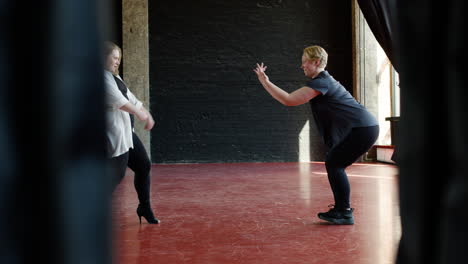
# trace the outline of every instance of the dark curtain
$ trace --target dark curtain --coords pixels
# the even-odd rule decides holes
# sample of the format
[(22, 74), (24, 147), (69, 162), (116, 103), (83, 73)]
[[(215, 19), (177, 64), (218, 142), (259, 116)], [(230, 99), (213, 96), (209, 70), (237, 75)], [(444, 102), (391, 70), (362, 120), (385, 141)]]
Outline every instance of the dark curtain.
[(396, 16), (395, 1), (393, 0), (357, 0), (359, 6), (372, 32), (394, 67), (398, 72), (399, 66), (398, 58), (396, 55), (397, 51), (395, 49), (396, 33), (395, 14)]
[(104, 100), (100, 46), (101, 41), (98, 19), (103, 13), (98, 11), (98, 4), (93, 0), (56, 0), (28, 1), (0, 0), (0, 262), (5, 264), (32, 263), (66, 264), (73, 263), (111, 263), (110, 184), (105, 161), (105, 129)]
[[(397, 45), (396, 46), (398, 36), (397, 27), (398, 25), (396, 17), (397, 12), (396, 7), (396, 0), (357, 0), (358, 4), (369, 27), (377, 40), (389, 59), (396, 71), (399, 71), (400, 65), (398, 54)], [(393, 161), (397, 162), (398, 156), (397, 150), (396, 148), (391, 158)], [(397, 137), (392, 141), (397, 142)]]
[(399, 34), (398, 48), (400, 60), (401, 110), (398, 160), (400, 169), (399, 184), (402, 233), (397, 264), (442, 264), (466, 262), (468, 226), (468, 145), (468, 72), (466, 65), (468, 58), (468, 41), (466, 12), (468, 12), (467, 0), (432, 1), (414, 0), (402, 0), (397, 3), (398, 10)]

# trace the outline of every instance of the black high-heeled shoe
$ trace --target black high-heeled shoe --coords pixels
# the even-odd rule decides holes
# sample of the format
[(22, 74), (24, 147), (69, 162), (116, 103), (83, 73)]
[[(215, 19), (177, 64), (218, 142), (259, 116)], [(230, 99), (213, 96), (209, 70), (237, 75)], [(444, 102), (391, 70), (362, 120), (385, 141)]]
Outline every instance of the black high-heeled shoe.
[(160, 222), (160, 220), (155, 217), (150, 207), (141, 207), (139, 206), (136, 211), (140, 221), (140, 225), (141, 223), (141, 217), (144, 217), (150, 225), (151, 224), (159, 224)]

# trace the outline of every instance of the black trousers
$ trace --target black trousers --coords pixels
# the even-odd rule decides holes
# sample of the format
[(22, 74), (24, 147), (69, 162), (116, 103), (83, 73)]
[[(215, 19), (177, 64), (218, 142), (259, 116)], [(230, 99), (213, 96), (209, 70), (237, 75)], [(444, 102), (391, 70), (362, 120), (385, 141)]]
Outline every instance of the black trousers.
[(124, 154), (110, 159), (110, 164), (113, 175), (115, 175), (113, 190), (115, 189), (117, 185), (121, 182), (125, 175), (126, 169), (128, 166), (134, 173), (134, 184), (138, 197), (139, 202), (141, 206), (150, 206), (150, 178), (151, 162), (143, 144), (137, 135), (133, 132), (133, 143), (134, 147)]
[(129, 152), (127, 152), (119, 156), (115, 157), (109, 159), (109, 166), (111, 171), (112, 183), (112, 191), (114, 190), (121, 181), (124, 178), (128, 162), (129, 156)]
[(141, 206), (150, 206), (150, 186), (151, 182), (150, 180), (151, 162), (145, 148), (139, 137), (133, 132), (133, 140), (134, 148), (129, 150), (129, 155), (128, 166), (134, 173), (134, 185), (138, 196), (139, 202)]
[(365, 127), (353, 128), (349, 135), (338, 145), (329, 150), (326, 157), (325, 163), (329, 181), (334, 196), (335, 204), (335, 208), (341, 209), (350, 208), (350, 186), (347, 174), (346, 174), (345, 169), (353, 163), (363, 154), (368, 151), (378, 138), (379, 132), (379, 126), (374, 126), (370, 127)]

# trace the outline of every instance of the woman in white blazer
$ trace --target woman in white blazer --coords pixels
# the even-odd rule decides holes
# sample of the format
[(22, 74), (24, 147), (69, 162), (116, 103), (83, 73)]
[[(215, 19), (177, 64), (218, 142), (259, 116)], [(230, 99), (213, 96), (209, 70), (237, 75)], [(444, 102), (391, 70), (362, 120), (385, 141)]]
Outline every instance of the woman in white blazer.
[(141, 223), (141, 217), (144, 217), (148, 223), (157, 224), (160, 222), (154, 215), (150, 203), (150, 178), (151, 162), (147, 153), (141, 141), (133, 130), (133, 115), (146, 124), (144, 129), (149, 130), (154, 126), (154, 120), (149, 112), (127, 87), (118, 73), (122, 53), (120, 48), (115, 43), (109, 42), (105, 42), (104, 49), (105, 60), (104, 65), (105, 69), (104, 74), (106, 101), (107, 126), (106, 130), (107, 138), (108, 152), (111, 168), (116, 177), (113, 183), (113, 190), (119, 184), (125, 175), (127, 166), (135, 172), (134, 183), (135, 188), (138, 195), (139, 203), (136, 211)]

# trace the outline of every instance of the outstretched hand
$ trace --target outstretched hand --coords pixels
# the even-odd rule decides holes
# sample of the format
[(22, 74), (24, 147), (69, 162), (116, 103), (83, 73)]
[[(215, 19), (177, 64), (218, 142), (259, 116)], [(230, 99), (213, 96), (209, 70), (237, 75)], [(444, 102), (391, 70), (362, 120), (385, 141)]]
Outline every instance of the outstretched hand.
[(257, 75), (258, 78), (260, 82), (264, 81), (268, 81), (268, 77), (265, 72), (267, 68), (267, 66), (265, 66), (263, 62), (260, 64), (256, 64), (257, 67), (253, 70)]

